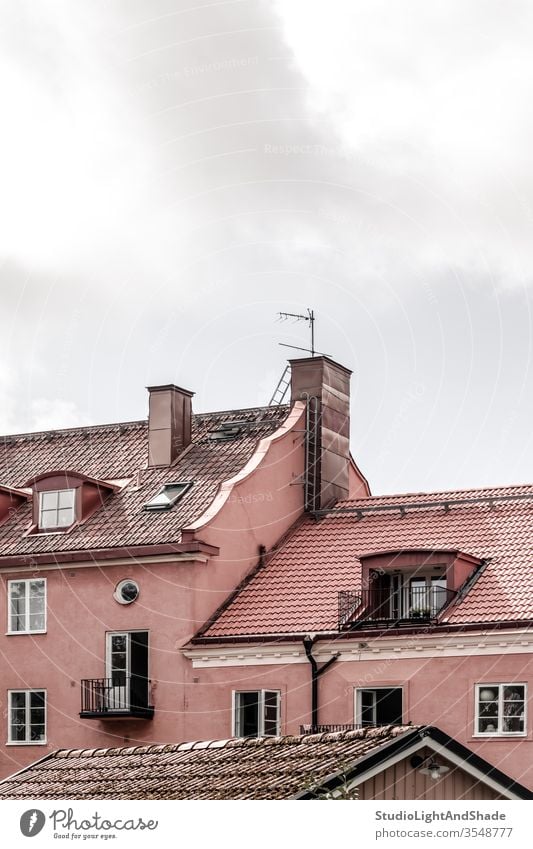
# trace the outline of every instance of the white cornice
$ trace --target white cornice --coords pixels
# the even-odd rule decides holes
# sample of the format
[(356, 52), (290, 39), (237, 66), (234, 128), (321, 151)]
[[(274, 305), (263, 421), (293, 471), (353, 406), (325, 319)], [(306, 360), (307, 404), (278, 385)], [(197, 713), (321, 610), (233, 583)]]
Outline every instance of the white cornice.
[[(318, 663), (326, 661), (334, 655), (338, 655), (338, 662), (363, 661), (379, 658), (383, 660), (398, 659), (413, 659), (437, 657), (454, 657), (523, 654), (533, 653), (533, 630), (521, 629), (489, 631), (480, 629), (480, 632), (439, 633), (370, 638), (363, 640), (329, 640), (315, 644), (313, 654)], [(191, 660), (194, 668), (207, 668), (295, 664), (308, 662), (302, 642), (280, 643), (273, 641), (269, 643), (192, 646), (182, 649), (182, 653)]]

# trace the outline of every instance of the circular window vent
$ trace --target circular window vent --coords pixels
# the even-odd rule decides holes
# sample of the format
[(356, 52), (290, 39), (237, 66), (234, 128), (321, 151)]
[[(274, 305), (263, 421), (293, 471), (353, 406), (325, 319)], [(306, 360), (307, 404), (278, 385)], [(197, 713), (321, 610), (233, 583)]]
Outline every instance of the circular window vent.
[(122, 604), (131, 604), (139, 597), (139, 586), (135, 581), (127, 579), (127, 580), (120, 581), (115, 590), (114, 595), (115, 600)]

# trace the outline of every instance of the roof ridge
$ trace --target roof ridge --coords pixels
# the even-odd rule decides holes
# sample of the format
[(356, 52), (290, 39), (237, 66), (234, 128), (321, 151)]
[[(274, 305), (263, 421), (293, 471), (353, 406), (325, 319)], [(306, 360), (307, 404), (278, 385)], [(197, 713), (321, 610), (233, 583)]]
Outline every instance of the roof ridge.
[(398, 493), (392, 493), (374, 494), (366, 498), (361, 498), (343, 499), (338, 501), (333, 509), (339, 505), (348, 504), (357, 504), (370, 503), (384, 499), (400, 499), (417, 497), (421, 499), (442, 496), (455, 496), (463, 494), (486, 492), (498, 492), (522, 489), (533, 490), (533, 483), (522, 483), (497, 486), (487, 486), (441, 490), (428, 491), (413, 491)]
[[(63, 428), (51, 428), (34, 431), (25, 431), (0, 435), (0, 440), (10, 442), (18, 439), (43, 437), (58, 433), (63, 435), (84, 433), (90, 431), (99, 431), (117, 428), (132, 428), (142, 426), (147, 427), (148, 419), (117, 421), (98, 424), (92, 424)], [(199, 413), (193, 412), (192, 416), (193, 420), (202, 419), (225, 414), (259, 412), (272, 409), (285, 411), (291, 406), (286, 404), (274, 407), (270, 405), (248, 407), (244, 408), (240, 407), (233, 409), (208, 411)]]
[(223, 748), (257, 747), (263, 745), (276, 746), (298, 745), (303, 744), (307, 745), (320, 742), (378, 737), (397, 736), (408, 731), (417, 731), (427, 726), (421, 725), (395, 725), (371, 726), (355, 729), (332, 732), (322, 732), (314, 734), (306, 734), (254, 737), (242, 737), (163, 744), (142, 744), (135, 746), (111, 747), (102, 747), (90, 749), (59, 749), (49, 754), (54, 758), (106, 757), (127, 756), (137, 754), (170, 754), (181, 752)]

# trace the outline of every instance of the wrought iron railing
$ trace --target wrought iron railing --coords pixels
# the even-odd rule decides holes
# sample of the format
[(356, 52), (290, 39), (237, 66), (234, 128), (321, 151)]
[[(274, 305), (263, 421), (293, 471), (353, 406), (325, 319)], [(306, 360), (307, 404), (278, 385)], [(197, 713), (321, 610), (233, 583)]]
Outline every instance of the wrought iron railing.
[(81, 684), (81, 715), (89, 717), (105, 717), (121, 715), (125, 715), (149, 718), (153, 715), (153, 707), (148, 705), (148, 682), (145, 677), (137, 676), (122, 676), (116, 677), (93, 679), (82, 679)]
[(346, 731), (351, 731), (359, 729), (363, 726), (355, 724), (321, 724), (317, 725), (307, 724), (300, 726), (300, 735), (316, 734), (323, 733), (330, 733)]
[(338, 595), (339, 630), (375, 625), (380, 623), (411, 624), (434, 621), (441, 610), (452, 600), (456, 593), (444, 587), (429, 586), (417, 587), (407, 585), (398, 589), (379, 588), (357, 592), (349, 591), (341, 591)]

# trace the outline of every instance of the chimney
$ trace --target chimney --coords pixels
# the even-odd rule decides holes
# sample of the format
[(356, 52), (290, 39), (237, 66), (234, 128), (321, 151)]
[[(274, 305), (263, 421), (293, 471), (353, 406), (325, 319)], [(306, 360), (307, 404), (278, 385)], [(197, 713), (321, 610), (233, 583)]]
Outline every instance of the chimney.
[(305, 506), (308, 511), (329, 507), (334, 501), (349, 498), (349, 469), (350, 459), (349, 436), (350, 377), (352, 372), (326, 356), (290, 360), (291, 370), (291, 402), (298, 400), (307, 400), (305, 492)]
[(167, 385), (147, 387), (149, 394), (149, 414), (148, 423), (149, 445), (149, 467), (170, 466), (176, 458), (191, 442), (191, 429), (192, 399), (193, 393), (172, 384)]

